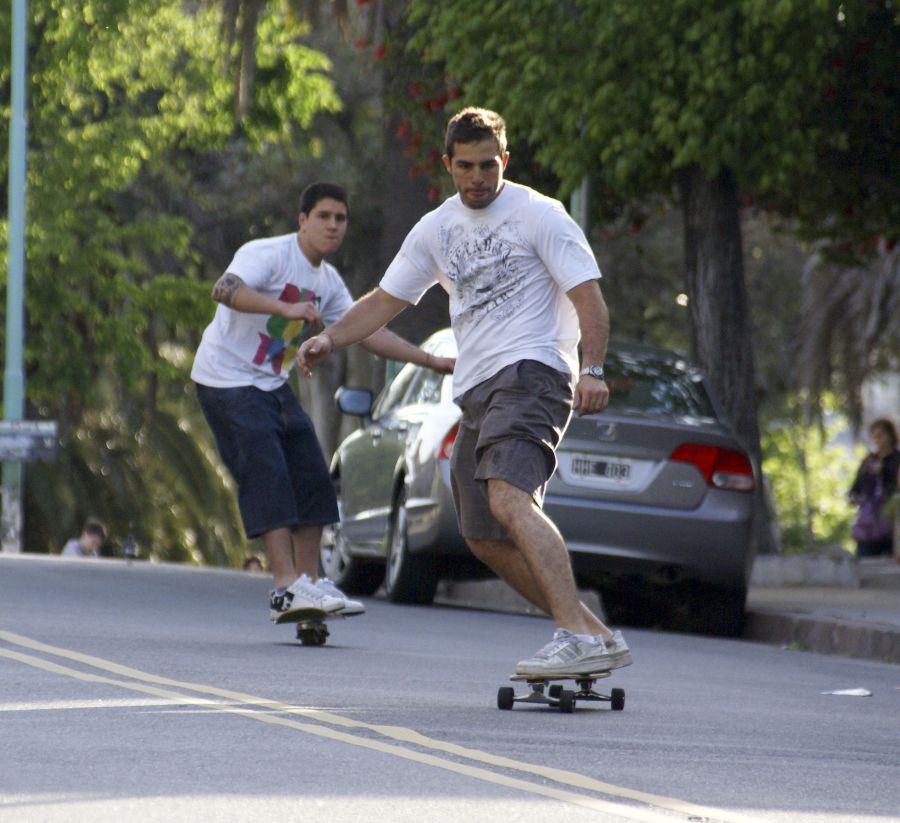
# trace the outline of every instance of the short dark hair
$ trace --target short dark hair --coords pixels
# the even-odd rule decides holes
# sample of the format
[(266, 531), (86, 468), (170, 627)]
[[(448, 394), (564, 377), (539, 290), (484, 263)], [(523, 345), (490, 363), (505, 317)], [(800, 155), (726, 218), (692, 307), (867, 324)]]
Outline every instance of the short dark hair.
[(500, 155), (504, 154), (507, 148), (506, 129), (506, 124), (503, 118), (495, 112), (484, 108), (474, 107), (466, 107), (453, 116), (448, 123), (445, 135), (445, 154), (452, 159), (453, 155), (453, 148), (455, 143), (474, 143), (489, 139), (495, 139)]
[(320, 200), (329, 198), (345, 204), (349, 215), (349, 202), (346, 190), (341, 186), (335, 183), (324, 181), (319, 181), (311, 184), (304, 189), (300, 196), (300, 213), (308, 215)]
[(82, 531), (83, 533), (96, 536), (100, 538), (102, 542), (105, 542), (107, 535), (106, 527), (101, 521), (95, 518), (89, 518), (84, 524)]
[(879, 418), (872, 422), (869, 428), (870, 432), (875, 428), (879, 428), (887, 435), (891, 442), (894, 449), (896, 449), (898, 445), (898, 434), (895, 426), (891, 420), (887, 418)]

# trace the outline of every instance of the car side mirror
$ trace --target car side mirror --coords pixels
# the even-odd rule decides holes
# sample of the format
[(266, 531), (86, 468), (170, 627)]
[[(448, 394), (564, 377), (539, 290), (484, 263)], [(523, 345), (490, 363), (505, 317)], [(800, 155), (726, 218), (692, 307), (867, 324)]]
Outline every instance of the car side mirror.
[(373, 401), (373, 393), (367, 389), (346, 387), (341, 386), (337, 391), (335, 395), (335, 400), (339, 409), (342, 413), (354, 416), (368, 418), (371, 413)]

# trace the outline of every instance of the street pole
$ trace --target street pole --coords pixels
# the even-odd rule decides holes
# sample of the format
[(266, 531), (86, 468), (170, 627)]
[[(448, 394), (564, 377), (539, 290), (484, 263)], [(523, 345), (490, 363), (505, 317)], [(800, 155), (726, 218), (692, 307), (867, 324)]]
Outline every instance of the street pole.
[(570, 215), (581, 228), (583, 232), (587, 235), (589, 230), (589, 181), (587, 176), (584, 176), (580, 185), (572, 194), (570, 200)]
[[(6, 310), (6, 342), (4, 384), (4, 421), (22, 420), (24, 409), (24, 358), (23, 354), (25, 239), (26, 140), (26, 88), (27, 0), (13, 0), (11, 39), (11, 113), (9, 147), (8, 211), (8, 268)], [(2, 518), (0, 522), (0, 548), (5, 552), (21, 552), (22, 512), (22, 462), (10, 459), (2, 464)]]

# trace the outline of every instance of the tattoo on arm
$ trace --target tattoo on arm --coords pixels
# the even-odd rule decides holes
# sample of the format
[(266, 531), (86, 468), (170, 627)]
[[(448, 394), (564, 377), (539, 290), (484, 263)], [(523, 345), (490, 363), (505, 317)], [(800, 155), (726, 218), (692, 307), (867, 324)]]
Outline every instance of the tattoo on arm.
[(225, 273), (216, 283), (213, 288), (212, 296), (215, 301), (224, 304), (225, 306), (232, 307), (234, 296), (238, 289), (245, 285), (241, 278), (234, 274), (230, 273)]

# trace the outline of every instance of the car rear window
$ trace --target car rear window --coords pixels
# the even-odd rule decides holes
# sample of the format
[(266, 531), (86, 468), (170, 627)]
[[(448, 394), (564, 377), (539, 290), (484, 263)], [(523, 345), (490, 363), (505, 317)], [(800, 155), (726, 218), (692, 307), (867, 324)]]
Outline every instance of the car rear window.
[(684, 361), (650, 358), (622, 353), (609, 352), (605, 365), (610, 393), (609, 409), (613, 411), (628, 411), (684, 417), (716, 418), (715, 410), (702, 382), (700, 373)]

